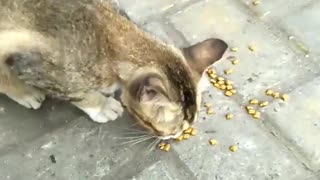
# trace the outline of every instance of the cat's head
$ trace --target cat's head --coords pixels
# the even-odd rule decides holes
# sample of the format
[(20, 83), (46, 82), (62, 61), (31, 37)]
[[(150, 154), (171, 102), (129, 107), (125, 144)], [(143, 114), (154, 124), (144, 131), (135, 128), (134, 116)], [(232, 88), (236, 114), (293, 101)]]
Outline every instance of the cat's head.
[(203, 71), (210, 65), (221, 58), (228, 46), (224, 41), (217, 39), (209, 39), (187, 48), (182, 49), (183, 56), (179, 55), (173, 51), (169, 53), (163, 53), (159, 64), (149, 66), (141, 69), (129, 84), (124, 93), (123, 100), (128, 110), (140, 124), (156, 136), (162, 139), (176, 138), (186, 129), (192, 125), (197, 118), (198, 110), (201, 100), (200, 91), (198, 85)]

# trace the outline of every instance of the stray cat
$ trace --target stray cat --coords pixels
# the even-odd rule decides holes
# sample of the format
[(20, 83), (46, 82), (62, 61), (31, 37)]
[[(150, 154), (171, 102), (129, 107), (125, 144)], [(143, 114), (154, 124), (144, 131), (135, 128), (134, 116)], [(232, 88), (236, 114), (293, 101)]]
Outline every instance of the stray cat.
[(46, 95), (69, 101), (89, 115), (93, 121), (103, 123), (117, 119), (123, 112), (122, 104), (112, 96), (115, 90), (121, 88), (122, 92), (121, 99), (127, 109), (141, 125), (160, 138), (164, 139), (178, 136), (194, 122), (201, 97), (197, 85), (202, 73), (208, 66), (221, 58), (227, 48), (227, 44), (220, 39), (210, 39), (180, 50), (161, 42), (140, 29), (115, 9), (110, 2), (104, 2), (97, 0), (0, 0), (0, 91), (18, 103), (26, 107), (35, 109), (39, 108)]

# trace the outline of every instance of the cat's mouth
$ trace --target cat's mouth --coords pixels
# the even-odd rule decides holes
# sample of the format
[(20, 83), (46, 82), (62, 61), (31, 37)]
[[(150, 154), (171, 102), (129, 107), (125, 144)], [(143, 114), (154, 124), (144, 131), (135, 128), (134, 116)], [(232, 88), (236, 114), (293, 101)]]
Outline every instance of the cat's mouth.
[(163, 140), (174, 139), (178, 138), (183, 132), (181, 132), (183, 131), (179, 132), (174, 135), (162, 136), (158, 136), (158, 138)]

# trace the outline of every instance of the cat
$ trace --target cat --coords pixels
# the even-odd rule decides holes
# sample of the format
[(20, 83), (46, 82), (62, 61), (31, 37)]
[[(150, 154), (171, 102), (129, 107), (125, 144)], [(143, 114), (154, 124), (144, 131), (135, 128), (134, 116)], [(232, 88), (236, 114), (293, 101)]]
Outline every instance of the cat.
[[(69, 101), (84, 112), (95, 122), (104, 123), (114, 120), (121, 116), (125, 107), (138, 123), (151, 133), (160, 138), (165, 139), (176, 137), (196, 121), (201, 95), (198, 84), (202, 74), (207, 67), (222, 57), (228, 47), (223, 40), (212, 38), (188, 47), (179, 49), (165, 43), (145, 32), (123, 15), (108, 1), (88, 0), (0, 0), (0, 92), (27, 108), (38, 109), (47, 96)], [(117, 89), (121, 89), (121, 103), (112, 96)]]

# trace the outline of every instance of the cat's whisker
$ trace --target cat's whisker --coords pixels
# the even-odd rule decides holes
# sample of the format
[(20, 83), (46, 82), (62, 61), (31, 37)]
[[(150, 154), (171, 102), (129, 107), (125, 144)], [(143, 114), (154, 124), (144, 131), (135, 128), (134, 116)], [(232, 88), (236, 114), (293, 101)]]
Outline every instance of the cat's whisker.
[(123, 127), (114, 125), (110, 125), (112, 126), (119, 129), (123, 130), (127, 130), (135, 132), (145, 132), (147, 131), (136, 129)]
[(153, 138), (152, 136), (146, 136), (148, 137), (143, 137), (131, 140), (129, 140), (120, 144), (120, 145), (131, 144), (129, 143), (134, 143), (147, 140)]
[(148, 135), (143, 135), (139, 136), (133, 136), (121, 137), (117, 137), (117, 139), (134, 139), (150, 136)]
[(148, 150), (146, 154), (146, 156), (148, 156), (152, 150), (154, 146), (154, 145), (158, 144), (161, 140), (161, 139), (156, 138), (153, 142), (149, 144), (147, 148)]
[(154, 138), (154, 136), (151, 136), (149, 137), (133, 143), (129, 146), (133, 146), (137, 144), (141, 143), (147, 140)]

